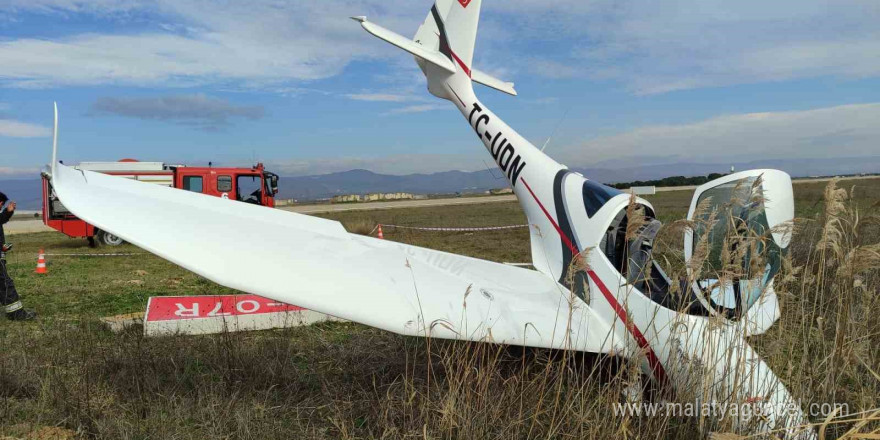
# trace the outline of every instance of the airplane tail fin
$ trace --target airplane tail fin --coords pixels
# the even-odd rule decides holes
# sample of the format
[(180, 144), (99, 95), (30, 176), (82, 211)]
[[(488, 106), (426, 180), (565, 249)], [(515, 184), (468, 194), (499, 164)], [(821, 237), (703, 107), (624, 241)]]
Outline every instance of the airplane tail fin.
[(439, 85), (452, 75), (463, 75), (473, 81), (512, 95), (516, 95), (513, 83), (502, 81), (478, 70), (472, 68), (474, 50), (481, 6), (481, 0), (436, 0), (423, 24), (419, 28), (413, 40), (409, 39), (373, 23), (367, 21), (366, 17), (353, 17), (369, 33), (414, 55), (421, 68), (428, 79), (428, 88), (434, 94), (443, 98), (450, 99)]
[(471, 76), (471, 68), (481, 5), (481, 0), (437, 0), (431, 9), (424, 23), (416, 33), (416, 41), (427, 38), (429, 33), (437, 36), (431, 42), (432, 49), (437, 50), (456, 64), (466, 75)]

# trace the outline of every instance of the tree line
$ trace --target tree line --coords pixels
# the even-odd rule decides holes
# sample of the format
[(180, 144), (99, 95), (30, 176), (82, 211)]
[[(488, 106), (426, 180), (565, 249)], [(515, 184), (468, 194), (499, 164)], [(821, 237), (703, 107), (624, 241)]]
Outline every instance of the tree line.
[(712, 173), (705, 176), (695, 176), (691, 177), (679, 176), (675, 176), (654, 180), (623, 182), (608, 185), (618, 189), (626, 189), (635, 186), (644, 186), (667, 187), (682, 186), (697, 185), (701, 185), (708, 182), (726, 175), (721, 173)]

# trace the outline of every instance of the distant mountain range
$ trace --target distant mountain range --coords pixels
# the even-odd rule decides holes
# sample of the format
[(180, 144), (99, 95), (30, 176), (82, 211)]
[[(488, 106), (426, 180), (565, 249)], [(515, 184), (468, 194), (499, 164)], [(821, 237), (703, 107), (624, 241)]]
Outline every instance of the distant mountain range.
[[(506, 180), (494, 178), (501, 175), (500, 171), (493, 170), (494, 175), (487, 170), (473, 172), (451, 171), (428, 174), (394, 175), (384, 175), (365, 170), (352, 170), (322, 175), (281, 178), (279, 197), (284, 199), (315, 200), (343, 194), (361, 194), (377, 192), (408, 192), (420, 194), (474, 193), (507, 186)], [(771, 168), (783, 170), (795, 177), (821, 176), (866, 173), (880, 173), (880, 156), (874, 157), (823, 159), (764, 160), (729, 164), (683, 163), (616, 168), (571, 168), (590, 179), (606, 183), (612, 183), (659, 179), (672, 176), (695, 176), (729, 172), (732, 165), (738, 170)]]
[[(428, 174), (394, 175), (379, 174), (366, 170), (352, 170), (322, 175), (281, 177), (279, 199), (316, 200), (344, 194), (360, 194), (380, 192), (407, 192), (418, 194), (476, 193), (507, 186), (506, 180), (500, 178), (501, 172), (493, 170), (494, 175), (487, 170), (473, 172), (451, 171)], [(761, 168), (773, 168), (783, 170), (796, 177), (822, 176), (867, 173), (880, 173), (880, 156), (867, 157), (822, 159), (787, 159), (765, 160), (729, 164), (681, 163), (627, 167), (583, 168), (572, 168), (588, 178), (605, 183), (613, 183), (657, 179), (673, 176), (692, 176), (729, 172), (731, 164), (738, 170)], [(41, 205), (41, 186), (39, 176), (32, 179), (0, 180), (0, 190), (18, 202), (22, 210), (39, 210)]]
[(2, 192), (17, 203), (17, 208), (23, 210), (40, 210), (42, 202), (42, 179), (38, 176), (32, 179), (0, 180), (0, 192)]
[(408, 192), (416, 194), (432, 194), (473, 193), (485, 191), (489, 189), (507, 187), (506, 180), (496, 179), (487, 171), (470, 172), (456, 171), (448, 171), (429, 174), (393, 175), (378, 174), (367, 170), (358, 169), (342, 172), (313, 176), (281, 177), (280, 184), (279, 199), (316, 200), (344, 194), (355, 194), (399, 192)]

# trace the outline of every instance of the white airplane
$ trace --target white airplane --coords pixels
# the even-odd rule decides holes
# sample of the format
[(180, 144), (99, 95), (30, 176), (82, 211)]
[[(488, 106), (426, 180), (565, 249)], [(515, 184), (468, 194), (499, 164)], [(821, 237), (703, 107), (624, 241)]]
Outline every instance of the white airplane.
[[(368, 32), (414, 55), (433, 95), (450, 101), (459, 109), (509, 181), (530, 223), (533, 270), (348, 233), (338, 222), (211, 197), (67, 167), (57, 162), (57, 123), (51, 170), (54, 189), (67, 208), (81, 219), (222, 285), (400, 334), (616, 354), (637, 360), (654, 380), (681, 392), (695, 393), (700, 401), (759, 406), (763, 410), (759, 421), (738, 420), (757, 432), (778, 432), (787, 437), (815, 438), (800, 405), (743, 337), (763, 333), (780, 317), (772, 280), (781, 262), (774, 258), (752, 279), (717, 284), (716, 280), (695, 280), (690, 283), (670, 280), (650, 255), (659, 224), (650, 203), (638, 197), (634, 202), (644, 207), (645, 222), (634, 239), (626, 240), (630, 195), (590, 180), (553, 160), (508, 126), (474, 96), (473, 81), (515, 95), (513, 85), (472, 68), (473, 51), (482, 0), (437, 0), (413, 41), (361, 18), (354, 17)], [(778, 257), (789, 244), (790, 234), (776, 230), (794, 217), (790, 176), (778, 170), (752, 170), (729, 175), (697, 188), (688, 215), (694, 218), (698, 204), (720, 207), (752, 191), (763, 193), (763, 201), (741, 209), (750, 214), (746, 224), (760, 234), (771, 231), (770, 254)], [(685, 234), (686, 258), (709, 232), (698, 230)], [(683, 285), (684, 294), (670, 295), (672, 285)]]

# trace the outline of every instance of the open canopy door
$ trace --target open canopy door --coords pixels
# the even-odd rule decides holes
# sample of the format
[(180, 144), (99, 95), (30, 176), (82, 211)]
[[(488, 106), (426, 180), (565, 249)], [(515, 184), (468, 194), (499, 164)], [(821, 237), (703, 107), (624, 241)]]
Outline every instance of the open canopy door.
[(709, 182), (697, 188), (690, 205), (687, 219), (693, 222), (693, 229), (686, 230), (684, 242), (685, 259), (690, 263), (693, 258), (700, 258), (700, 264), (691, 264), (690, 275), (694, 282), (693, 288), (709, 310), (731, 319), (738, 319), (746, 315), (755, 304), (765, 305), (768, 294), (772, 295), (773, 314), (777, 316), (775, 295), (772, 291), (772, 282), (781, 265), (781, 259), (790, 241), (791, 234), (790, 225), (793, 218), (793, 196), (790, 176), (782, 171), (763, 169), (735, 173)]

